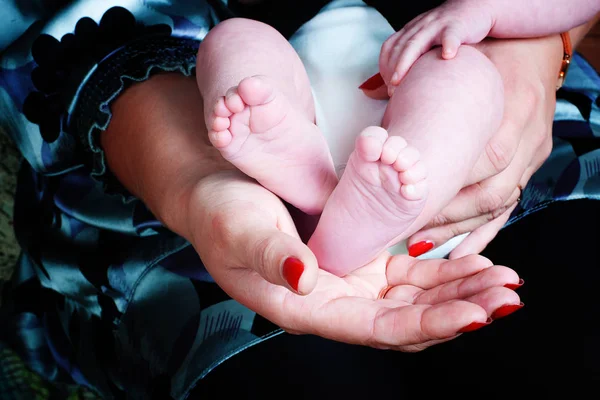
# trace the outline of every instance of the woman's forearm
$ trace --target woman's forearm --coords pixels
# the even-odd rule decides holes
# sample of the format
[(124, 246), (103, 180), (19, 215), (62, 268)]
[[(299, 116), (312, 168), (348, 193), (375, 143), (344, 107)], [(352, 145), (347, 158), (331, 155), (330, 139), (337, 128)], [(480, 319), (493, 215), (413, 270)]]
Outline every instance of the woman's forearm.
[(109, 168), (128, 190), (143, 201), (159, 220), (175, 232), (185, 237), (187, 233), (186, 214), (189, 192), (201, 179), (215, 172), (233, 168), (208, 142), (202, 107), (203, 103), (194, 78), (173, 73), (157, 75), (144, 82), (130, 87), (114, 103), (112, 109), (113, 116), (108, 128), (102, 135), (102, 144)]

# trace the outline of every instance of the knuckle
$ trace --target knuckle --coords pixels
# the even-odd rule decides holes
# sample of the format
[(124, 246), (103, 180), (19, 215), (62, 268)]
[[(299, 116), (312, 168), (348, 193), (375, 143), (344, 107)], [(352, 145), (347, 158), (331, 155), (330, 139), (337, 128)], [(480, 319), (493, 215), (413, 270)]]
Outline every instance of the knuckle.
[(405, 44), (405, 47), (408, 49), (413, 49), (419, 46), (420, 45), (420, 41), (418, 37), (414, 36), (413, 37), (407, 40)]
[(440, 13), (436, 11), (435, 11), (428, 13), (423, 19), (423, 23), (428, 25), (429, 24), (435, 21), (440, 18)]
[(226, 247), (228, 243), (231, 243), (231, 238), (233, 237), (233, 233), (232, 228), (230, 224), (230, 217), (224, 212), (217, 212), (212, 215), (211, 222), (211, 238), (213, 242), (217, 248), (222, 248)]
[(501, 142), (496, 140), (492, 140), (485, 146), (485, 153), (494, 170), (496, 174), (506, 169), (510, 164), (512, 160), (514, 155), (514, 151), (510, 148)]
[(429, 226), (433, 227), (437, 227), (446, 225), (450, 223), (451, 222), (449, 218), (444, 215), (440, 213), (441, 214), (438, 214), (434, 217), (433, 218), (430, 223)]
[(509, 207), (505, 206), (503, 206), (501, 207), (496, 209), (489, 214), (487, 215), (486, 220), (487, 220), (486, 223), (489, 222), (491, 222), (496, 219), (502, 216), (507, 209)]
[(397, 39), (397, 35), (393, 35), (385, 41), (384, 42), (382, 45), (381, 50), (381, 55), (389, 53), (390, 51)]
[(453, 224), (448, 226), (448, 238), (452, 238), (460, 235), (464, 233), (465, 233), (465, 229), (462, 228), (460, 224)]
[(537, 107), (544, 102), (545, 96), (545, 89), (541, 83), (530, 82), (523, 85), (520, 92), (522, 99), (523, 103), (533, 108)]
[(539, 151), (543, 154), (548, 154), (544, 158), (545, 160), (552, 150), (552, 127), (544, 126), (540, 129), (536, 130), (534, 138), (535, 144)]
[(450, 15), (443, 17), (440, 22), (441, 22), (442, 26), (444, 26), (446, 30), (454, 31), (454, 30), (458, 31), (462, 29), (463, 25), (461, 19), (453, 15)]
[(533, 135), (535, 145), (537, 149), (546, 151), (548, 149), (548, 145), (550, 145), (550, 151), (551, 149), (552, 140), (551, 137), (551, 129), (543, 125), (540, 129), (536, 129)]
[(476, 206), (476, 211), (481, 215), (490, 213), (497, 209), (502, 207), (505, 201), (502, 196), (494, 191), (479, 185), (480, 190), (477, 197)]
[(264, 278), (268, 278), (271, 272), (273, 272), (269, 270), (269, 262), (272, 258), (272, 254), (274, 251), (274, 242), (268, 238), (262, 238), (255, 246), (255, 253), (253, 261), (253, 265), (257, 270)]
[(404, 353), (417, 353), (427, 349), (431, 345), (427, 344), (419, 344), (415, 345), (401, 346), (398, 349)]

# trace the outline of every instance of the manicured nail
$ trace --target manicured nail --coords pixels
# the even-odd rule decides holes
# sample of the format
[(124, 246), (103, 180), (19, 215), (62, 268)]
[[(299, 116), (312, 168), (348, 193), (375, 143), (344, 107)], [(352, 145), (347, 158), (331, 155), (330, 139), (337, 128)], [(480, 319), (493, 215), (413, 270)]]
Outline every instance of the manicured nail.
[(460, 333), (465, 333), (472, 332), (488, 325), (491, 324), (492, 320), (493, 319), (489, 318), (484, 322), (474, 322), (464, 327), (457, 332)]
[(384, 85), (385, 83), (381, 75), (382, 74), (377, 73), (368, 79), (363, 83), (359, 86), (359, 89), (366, 90), (374, 90)]
[(521, 304), (512, 304), (504, 305), (499, 308), (493, 312), (491, 318), (494, 320), (507, 316), (524, 307), (524, 303), (519, 303)]
[(284, 262), (282, 271), (284, 277), (293, 290), (298, 291), (298, 287), (299, 281), (304, 271), (304, 264), (298, 258), (289, 257)]
[(417, 243), (409, 247), (408, 251), (410, 256), (413, 257), (417, 257), (427, 252), (433, 248), (434, 247), (434, 243), (430, 241), (424, 241)]
[(524, 280), (522, 279), (521, 278), (517, 284), (514, 284), (510, 283), (503, 286), (507, 288), (508, 288), (512, 290), (515, 290), (519, 288), (524, 285)]

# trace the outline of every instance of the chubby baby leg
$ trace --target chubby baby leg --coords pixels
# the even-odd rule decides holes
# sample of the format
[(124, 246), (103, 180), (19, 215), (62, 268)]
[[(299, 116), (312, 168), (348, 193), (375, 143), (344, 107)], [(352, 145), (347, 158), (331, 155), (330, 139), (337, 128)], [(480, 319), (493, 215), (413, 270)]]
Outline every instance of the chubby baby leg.
[[(337, 275), (344, 275), (368, 262), (389, 246), (409, 236), (434, 217), (462, 188), (470, 171), (484, 150), (486, 144), (499, 127), (503, 112), (503, 85), (499, 74), (489, 59), (472, 47), (462, 46), (454, 60), (442, 60), (439, 49), (429, 51), (418, 60), (394, 92), (383, 119), (383, 128), (368, 127), (357, 141), (357, 146), (338, 185), (327, 203), (316, 230), (309, 242), (309, 246), (315, 252), (321, 267)], [(368, 156), (365, 152), (365, 148), (371, 149)]]
[(200, 45), (197, 60), (197, 82), (204, 101), (205, 116), (210, 141), (228, 161), (283, 199), (309, 214), (319, 214), (337, 182), (330, 153), (325, 139), (315, 124), (315, 113), (310, 84), (302, 63), (293, 48), (276, 30), (260, 22), (237, 18), (224, 21), (212, 29)]

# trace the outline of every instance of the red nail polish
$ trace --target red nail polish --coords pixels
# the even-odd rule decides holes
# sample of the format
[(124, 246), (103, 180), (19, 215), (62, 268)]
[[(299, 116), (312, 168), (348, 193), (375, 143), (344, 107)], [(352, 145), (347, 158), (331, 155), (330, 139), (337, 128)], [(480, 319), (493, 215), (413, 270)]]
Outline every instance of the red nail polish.
[(474, 322), (466, 326), (458, 331), (458, 333), (466, 333), (474, 331), (491, 324), (492, 320), (493, 319), (489, 318), (484, 322)]
[(507, 316), (524, 307), (524, 303), (519, 303), (521, 304), (510, 304), (502, 306), (493, 312), (491, 318), (494, 320)]
[(519, 284), (507, 284), (503, 286), (507, 288), (508, 288), (512, 290), (515, 290), (519, 288), (524, 285), (524, 280), (522, 279), (520, 279), (518, 283)]
[(374, 90), (384, 85), (385, 83), (382, 77), (379, 73), (377, 73), (368, 79), (363, 83), (359, 86), (359, 89), (366, 90)]
[(283, 275), (286, 280), (293, 290), (298, 291), (298, 287), (299, 281), (304, 271), (304, 264), (297, 258), (290, 257), (285, 260), (283, 267)]
[(427, 252), (433, 248), (434, 247), (434, 243), (430, 241), (424, 241), (417, 243), (409, 247), (408, 251), (410, 256), (413, 257), (417, 257)]

